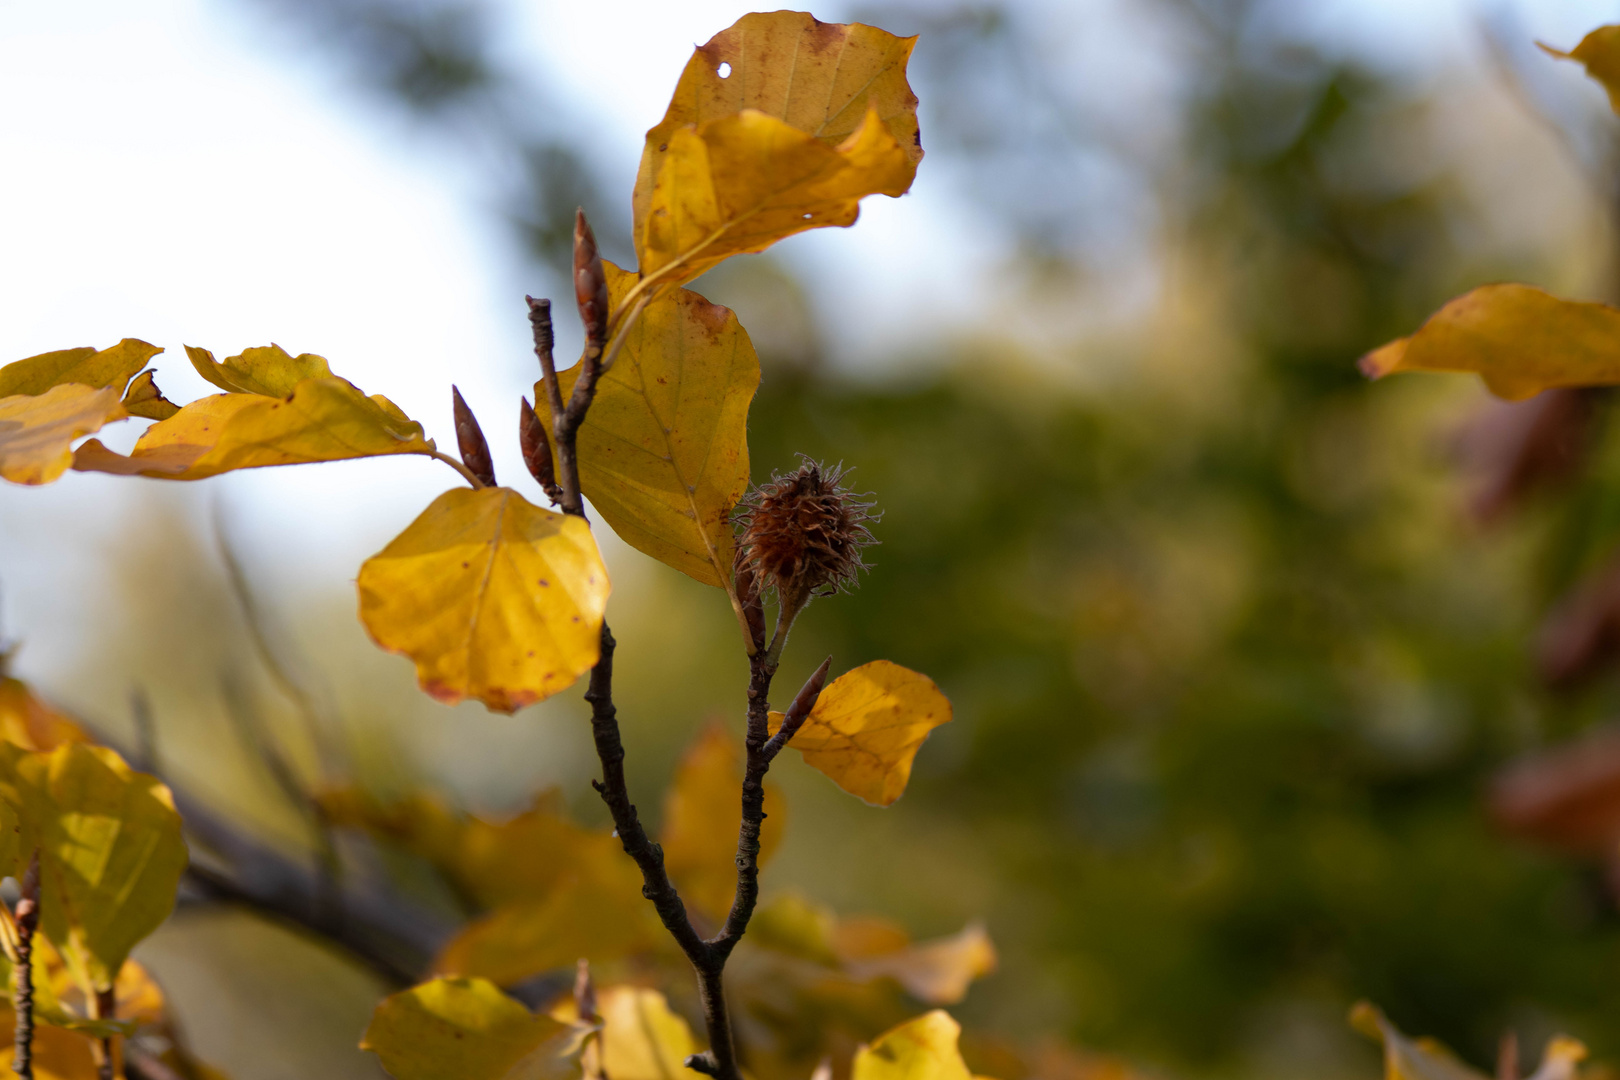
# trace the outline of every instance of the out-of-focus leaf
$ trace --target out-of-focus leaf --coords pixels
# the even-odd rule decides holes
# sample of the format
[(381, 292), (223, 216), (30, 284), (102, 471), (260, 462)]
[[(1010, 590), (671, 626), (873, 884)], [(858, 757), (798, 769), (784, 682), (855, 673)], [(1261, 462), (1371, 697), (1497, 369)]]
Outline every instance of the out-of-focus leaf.
[[(35, 1027), (32, 1055), (33, 1074), (37, 1080), (98, 1080), (99, 1072), (93, 1053), (93, 1042), (77, 1033), (47, 1024), (42, 1024)], [(16, 1019), (9, 993), (0, 997), (0, 1029), (8, 1032), (14, 1029)], [(9, 1039), (0, 1040), (0, 1068), (11, 1076), (15, 1044)]]
[(944, 1010), (935, 1010), (888, 1031), (855, 1055), (851, 1080), (970, 1080), (971, 1075), (958, 1049), (960, 1027)]
[(1350, 1023), (1361, 1033), (1382, 1041), (1385, 1053), (1385, 1080), (1489, 1080), (1486, 1076), (1463, 1063), (1444, 1047), (1430, 1039), (1409, 1039), (1390, 1023), (1380, 1010), (1366, 1002), (1359, 1002), (1350, 1013)]
[[(889, 661), (872, 661), (842, 675), (823, 690), (809, 717), (788, 745), (802, 753), (806, 762), (834, 780), (841, 788), (871, 804), (888, 807), (904, 793), (914, 757), (932, 729), (951, 720), (951, 704), (929, 678)], [(772, 712), (770, 722), (772, 733), (779, 729), (784, 714)]]
[(1522, 400), (1548, 388), (1605, 385), (1620, 382), (1620, 311), (1603, 304), (1562, 300), (1534, 287), (1512, 284), (1482, 286), (1447, 303), (1414, 334), (1388, 344), (1360, 358), (1361, 371), (1373, 379), (1398, 371), (1474, 372), (1480, 374), (1491, 391), (1503, 399)]
[(571, 1075), (579, 1037), (573, 1027), (548, 1016), (536, 1015), (486, 980), (473, 978), (439, 978), (393, 995), (378, 1004), (360, 1046), (376, 1054), (387, 1071), (398, 1080), (556, 1080)]
[[(615, 365), (599, 380), (595, 398), (577, 437), (582, 490), (621, 538), (641, 551), (705, 583), (723, 588), (730, 578), (734, 544), (729, 514), (748, 486), (747, 415), (760, 378), (758, 357), (733, 312), (683, 288), (652, 303), (629, 333)], [(637, 278), (604, 261), (612, 306), (619, 305)], [(565, 399), (578, 376), (578, 366), (558, 374)], [(551, 415), (543, 408), (541, 419), (550, 431)], [(544, 398), (544, 385), (536, 384), (537, 401)]]
[(507, 488), (453, 489), (438, 497), (408, 528), (362, 566), (358, 580), (361, 620), (379, 646), (412, 658), (423, 690), (447, 704), (473, 697), (494, 711), (511, 712), (566, 688), (596, 663), (609, 579), (586, 521), (540, 509)]
[(286, 399), (238, 392), (195, 400), (142, 434), (129, 457), (109, 451), (96, 439), (85, 443), (73, 458), (73, 469), (179, 480), (198, 480), (238, 469), (343, 460), (380, 455), (430, 452), (434, 447), (421, 428), (381, 394), (368, 397), (341, 377), (304, 379)]
[(1611, 107), (1620, 114), (1620, 25), (1606, 25), (1589, 32), (1573, 50), (1565, 52), (1539, 42), (1543, 50), (1558, 58), (1578, 61), (1585, 67), (1589, 75), (1603, 85), (1608, 94)]
[(570, 966), (582, 957), (597, 961), (611, 960), (662, 942), (662, 930), (649, 904), (641, 897), (639, 873), (621, 851), (617, 857), (630, 871), (582, 875), (555, 888), (547, 900), (509, 904), (468, 925), (448, 943), (434, 963), (434, 973), (483, 977), (506, 987), (546, 972)]
[(46, 935), (60, 950), (79, 984), (93, 988), (109, 988), (132, 947), (161, 923), (171, 910), (188, 853), (169, 791), (154, 778), (133, 771), (110, 749), (69, 742), (48, 753), (32, 753), (12, 744), (0, 744), (0, 796), (5, 810), (5, 872), (20, 879), (31, 851), (40, 851), (41, 925)]
[(1581, 684), (1615, 665), (1620, 644), (1620, 558), (1611, 558), (1609, 564), (1577, 583), (1548, 613), (1539, 629), (1536, 644), (1536, 665), (1540, 676), (1550, 687), (1567, 688)]
[[(601, 1019), (600, 1039), (588, 1042), (584, 1051), (587, 1076), (604, 1074), (612, 1080), (678, 1080), (687, 1072), (684, 1061), (698, 1049), (689, 1024), (670, 1009), (664, 996), (655, 990), (625, 985), (598, 988), (597, 1012)], [(566, 999), (553, 1010), (552, 1016), (563, 1022), (574, 1022), (578, 1016), (574, 1001)]]
[(747, 941), (751, 944), (827, 966), (835, 966), (840, 960), (834, 949), (836, 918), (833, 912), (796, 894), (788, 893), (773, 898), (758, 907), (749, 926)]
[(98, 389), (71, 383), (54, 387), (37, 396), (19, 395), (0, 398), (0, 477), (18, 484), (39, 485), (56, 480), (74, 460), (72, 441), (126, 415), (119, 401), (120, 388), (109, 387)]
[(1577, 740), (1512, 763), (1496, 777), (1491, 787), (1489, 805), (1496, 823), (1508, 831), (1581, 855), (1613, 856), (1620, 845), (1620, 728), (1611, 725), (1590, 731)]
[(89, 736), (75, 721), (38, 698), (24, 682), (10, 677), (0, 677), (0, 738), (29, 750), (38, 751), (51, 750), (65, 742), (90, 742)]
[(128, 387), (122, 401), (125, 411), (131, 415), (157, 421), (167, 420), (179, 411), (179, 407), (164, 397), (156, 384), (151, 369), (138, 374)]
[(693, 126), (678, 127), (670, 133), (656, 167), (646, 213), (635, 234), (641, 276), (662, 289), (688, 282), (732, 255), (762, 251), (781, 239), (812, 228), (852, 225), (858, 216), (860, 198), (873, 194), (900, 195), (910, 188), (917, 166), (872, 105), (845, 139), (834, 147), (776, 117), (751, 109)]
[(648, 131), (634, 192), (634, 220), (638, 237), (646, 219), (656, 177), (674, 131), (753, 109), (768, 114), (834, 148), (855, 131), (873, 109), (904, 149), (913, 168), (922, 156), (916, 114), (917, 100), (906, 79), (906, 68), (916, 37), (901, 38), (865, 24), (826, 24), (803, 12), (779, 11), (746, 15), (696, 49), (681, 76), (663, 121)]
[(908, 945), (895, 951), (844, 959), (845, 970), (854, 978), (862, 980), (885, 977), (894, 979), (919, 1001), (935, 1005), (955, 1004), (964, 998), (971, 982), (995, 970), (998, 955), (982, 924), (972, 923), (957, 934), (937, 940)]
[(274, 343), (265, 347), (250, 348), (221, 362), (216, 361), (209, 350), (186, 345), (186, 352), (193, 366), (204, 379), (228, 392), (252, 394), (284, 399), (292, 395), (300, 382), (310, 378), (326, 378), (332, 376), (327, 360), (321, 356), (305, 353), (294, 358)]
[[(35, 936), (32, 961), (33, 1009), (35, 1021), (95, 1038), (132, 1034), (140, 1024), (160, 1021), (163, 1017), (161, 993), (142, 967), (133, 961), (127, 961), (118, 976), (116, 1019), (95, 1019), (89, 998), (74, 980), (59, 952), (45, 936)], [(14, 966), (5, 952), (0, 952), (0, 986), (15, 986)], [(143, 991), (148, 987), (157, 995), (155, 1012), (151, 995)], [(126, 1004), (140, 1008), (139, 1015), (126, 1011)]]
[[(741, 818), (741, 781), (744, 763), (738, 740), (729, 735), (724, 725), (716, 721), (707, 726), (684, 755), (667, 795), (661, 837), (666, 867), (680, 889), (684, 901), (716, 921), (724, 919), (731, 906), (737, 881), (736, 847)], [(779, 845), (785, 820), (783, 802), (774, 785), (765, 785), (765, 816), (760, 835), (759, 865), (763, 867)]]
[(0, 368), (0, 398), (18, 395), (41, 396), (54, 387), (66, 384), (78, 384), (97, 389), (112, 387), (121, 395), (128, 381), (163, 349), (139, 340), (125, 338), (116, 345), (100, 351), (87, 347), (50, 352), (10, 363)]

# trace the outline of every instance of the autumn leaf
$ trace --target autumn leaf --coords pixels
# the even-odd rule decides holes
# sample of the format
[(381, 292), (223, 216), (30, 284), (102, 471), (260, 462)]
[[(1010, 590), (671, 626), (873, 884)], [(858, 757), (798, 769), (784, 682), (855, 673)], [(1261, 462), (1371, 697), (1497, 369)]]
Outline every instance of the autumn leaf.
[(1527, 285), (1505, 284), (1480, 287), (1447, 303), (1414, 334), (1386, 345), (1360, 358), (1361, 371), (1373, 379), (1398, 371), (1478, 372), (1493, 393), (1508, 400), (1523, 400), (1547, 388), (1602, 385), (1620, 382), (1620, 311), (1599, 303), (1565, 301)]
[(574, 1027), (543, 1015), (537, 1015), (484, 979), (450, 978), (436, 979), (385, 998), (376, 1009), (359, 1046), (376, 1054), (385, 1069), (398, 1080), (558, 1080), (574, 1074), (572, 1062), (578, 1048), (578, 1034)]
[(971, 1075), (958, 1049), (960, 1027), (944, 1010), (935, 1010), (890, 1030), (856, 1053), (850, 1080), (971, 1080)]
[(0, 738), (28, 750), (47, 751), (67, 742), (90, 742), (89, 736), (73, 719), (39, 699), (24, 682), (10, 677), (0, 677)]
[(119, 402), (120, 388), (110, 387), (96, 389), (80, 384), (60, 384), (37, 396), (17, 395), (0, 398), (0, 477), (18, 484), (37, 485), (52, 482), (62, 474), (74, 460), (72, 444), (79, 437), (97, 431), (107, 423), (125, 418), (125, 412)]
[(130, 415), (158, 421), (166, 420), (179, 412), (179, 407), (164, 397), (156, 385), (152, 371), (146, 370), (137, 375), (127, 388), (121, 404)]
[(658, 172), (669, 151), (669, 139), (679, 129), (703, 124), (751, 109), (776, 118), (834, 149), (859, 128), (873, 109), (904, 150), (914, 170), (923, 155), (918, 134), (917, 100), (906, 79), (906, 66), (917, 38), (901, 38), (865, 24), (825, 24), (804, 12), (750, 13), (697, 49), (684, 69), (664, 119), (647, 133), (633, 198), (635, 234), (642, 235)]
[[(932, 729), (952, 719), (951, 705), (930, 678), (882, 659), (863, 665), (839, 677), (823, 690), (802, 728), (788, 745), (802, 753), (805, 762), (833, 779), (841, 788), (873, 805), (889, 806), (904, 793), (914, 757)], [(779, 730), (784, 714), (773, 712), (770, 716), (771, 732)]]
[[(93, 1050), (94, 1042), (77, 1033), (56, 1026), (43, 1025), (35, 1027), (32, 1053), (33, 1076), (38, 1080), (98, 1080), (100, 1074)], [(15, 1026), (15, 1015), (9, 994), (0, 997), (0, 1029), (10, 1032)], [(11, 1075), (15, 1049), (12, 1039), (0, 1040), (0, 1069)]]
[[(714, 721), (704, 729), (682, 759), (666, 798), (661, 839), (667, 869), (679, 888), (685, 902), (719, 923), (730, 910), (737, 881), (736, 854), (741, 815), (740, 786), (744, 765), (739, 740), (730, 735), (723, 724)], [(780, 844), (786, 816), (780, 794), (774, 785), (767, 784), (758, 863), (762, 868)]]
[(127, 338), (106, 350), (84, 347), (45, 353), (17, 361), (0, 368), (0, 398), (21, 395), (40, 396), (59, 385), (76, 384), (98, 389), (113, 387), (121, 395), (132, 377), (146, 366), (151, 358), (164, 350), (137, 339)]
[[(1356, 1004), (1350, 1013), (1350, 1023), (1356, 1030), (1383, 1043), (1385, 1054), (1385, 1080), (1489, 1080), (1484, 1074), (1468, 1066), (1435, 1040), (1425, 1038), (1411, 1039), (1399, 1031), (1374, 1005), (1364, 1001)], [(1576, 1074), (1576, 1065), (1587, 1056), (1586, 1048), (1576, 1040), (1557, 1035), (1547, 1043), (1539, 1069), (1527, 1080), (1573, 1080)]]
[(304, 379), (287, 398), (241, 393), (215, 395), (192, 402), (143, 433), (129, 456), (118, 455), (92, 439), (79, 448), (73, 459), (73, 469), (179, 480), (197, 480), (239, 469), (333, 461), (392, 454), (429, 454), (434, 448), (419, 426), (382, 395), (367, 396), (342, 378), (334, 377)]
[(154, 778), (133, 771), (110, 749), (69, 742), (48, 753), (32, 753), (12, 744), (0, 744), (0, 803), (8, 820), (4, 838), (5, 872), (20, 879), (32, 850), (40, 851), (41, 924), (46, 935), (59, 948), (81, 986), (109, 988), (132, 947), (161, 923), (171, 910), (188, 854), (169, 791)]
[(540, 509), (507, 488), (454, 489), (439, 496), (408, 528), (362, 566), (358, 578), (361, 621), (380, 647), (412, 658), (423, 690), (448, 705), (473, 697), (494, 711), (509, 713), (566, 688), (596, 663), (610, 581), (586, 521)]
[(983, 925), (973, 922), (957, 934), (932, 941), (912, 944), (902, 939), (901, 947), (853, 955), (842, 945), (841, 936), (835, 932), (834, 942), (845, 971), (853, 978), (864, 981), (879, 978), (892, 978), (919, 1001), (934, 1005), (954, 1004), (962, 1001), (973, 981), (993, 971), (997, 963), (996, 951)]
[(858, 217), (860, 199), (876, 193), (897, 197), (909, 190), (917, 166), (874, 107), (869, 107), (860, 124), (835, 147), (767, 113), (751, 109), (671, 132), (657, 166), (645, 217), (635, 235), (642, 281), (637, 289), (654, 292), (692, 280), (731, 255), (762, 251), (783, 238), (814, 228), (852, 225)]
[[(625, 985), (602, 987), (597, 992), (597, 1013), (601, 1021), (599, 1052), (596, 1039), (585, 1045), (586, 1076), (604, 1075), (611, 1080), (678, 1080), (686, 1075), (685, 1059), (699, 1049), (687, 1022), (671, 1010), (665, 997), (655, 990)], [(562, 1000), (550, 1015), (562, 1022), (575, 1022), (578, 1009), (572, 1000)]]
[[(683, 288), (652, 303), (628, 333), (617, 361), (599, 380), (595, 398), (577, 436), (581, 489), (617, 534), (633, 547), (705, 583), (725, 588), (730, 579), (734, 543), (729, 514), (748, 486), (747, 414), (760, 378), (758, 357), (733, 312)], [(621, 304), (637, 278), (604, 261), (612, 305)], [(579, 367), (558, 374), (564, 399), (571, 393)], [(543, 423), (551, 429), (549, 410), (541, 410)], [(543, 398), (544, 385), (536, 384), (535, 394)]]
[(1565, 52), (1543, 43), (1538, 43), (1542, 49), (1554, 57), (1578, 61), (1585, 67), (1589, 75), (1603, 85), (1608, 94), (1611, 106), (1616, 112), (1620, 112), (1620, 25), (1608, 25), (1589, 32), (1573, 50)]
[(209, 350), (188, 346), (185, 350), (193, 366), (204, 379), (225, 391), (280, 398), (290, 397), (301, 381), (311, 378), (325, 378), (333, 376), (325, 357), (307, 353), (293, 357), (274, 343), (266, 347), (251, 348), (222, 362), (216, 361)]

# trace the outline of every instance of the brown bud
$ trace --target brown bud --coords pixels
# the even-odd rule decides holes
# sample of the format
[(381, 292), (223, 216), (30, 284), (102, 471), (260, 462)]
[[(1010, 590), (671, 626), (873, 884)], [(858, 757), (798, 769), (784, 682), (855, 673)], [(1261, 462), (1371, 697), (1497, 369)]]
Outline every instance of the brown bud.
[(787, 715), (793, 717), (807, 717), (813, 709), (825, 684), (832, 659), (830, 655), (809, 678), (791, 704)]
[(472, 412), (460, 394), (459, 389), (453, 386), (453, 407), (456, 432), (460, 454), (463, 464), (484, 486), (491, 487), (496, 486), (493, 466), (486, 440)]
[(573, 270), (576, 298), (585, 332), (586, 344), (585, 354), (587, 359), (599, 357), (606, 344), (610, 314), (609, 300), (604, 269), (595, 238), (582, 209), (576, 211)]
[(573, 995), (579, 1020), (586, 1023), (599, 1023), (598, 1002), (587, 959), (582, 958), (577, 961), (575, 982), (573, 988)]
[(530, 472), (555, 504), (561, 499), (561, 490), (556, 481), (551, 450), (546, 430), (526, 397), (521, 399), (520, 426), (520, 444), (524, 460)]
[(37, 848), (33, 853), (26, 871), (19, 885), (19, 899), (15, 907), (14, 914), (15, 921), (24, 933), (32, 934), (36, 928), (39, 920), (39, 897), (40, 875), (39, 854)]

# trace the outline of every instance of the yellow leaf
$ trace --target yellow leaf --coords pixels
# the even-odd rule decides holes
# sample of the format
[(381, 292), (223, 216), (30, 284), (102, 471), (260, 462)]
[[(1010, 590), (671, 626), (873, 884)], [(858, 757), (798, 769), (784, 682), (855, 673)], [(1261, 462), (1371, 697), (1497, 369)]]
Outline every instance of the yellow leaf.
[(958, 1049), (960, 1026), (943, 1010), (935, 1010), (890, 1030), (856, 1053), (850, 1080), (971, 1080), (971, 1075)]
[(126, 338), (110, 348), (98, 351), (92, 348), (84, 347), (41, 354), (0, 367), (0, 398), (21, 395), (39, 396), (56, 386), (72, 383), (99, 389), (114, 386), (121, 395), (128, 381), (163, 349), (139, 340)]
[[(587, 1044), (586, 1055), (600, 1053), (600, 1072), (611, 1080), (680, 1080), (688, 1074), (684, 1060), (698, 1049), (690, 1027), (685, 1020), (670, 1009), (664, 996), (655, 990), (631, 986), (611, 986), (599, 990), (597, 1011), (601, 1018), (600, 1051)], [(554, 1015), (565, 1019), (572, 1010), (572, 1001)]]
[(1603, 85), (1608, 94), (1611, 106), (1616, 112), (1620, 112), (1620, 25), (1606, 25), (1598, 28), (1587, 34), (1574, 50), (1565, 52), (1538, 42), (1543, 50), (1558, 58), (1575, 60), (1583, 64), (1589, 75)]
[[(719, 923), (731, 909), (737, 880), (736, 855), (741, 816), (741, 785), (744, 763), (739, 740), (729, 735), (724, 725), (716, 721), (707, 726), (684, 755), (666, 798), (661, 838), (666, 866), (686, 903)], [(774, 785), (767, 784), (765, 791), (765, 816), (760, 837), (759, 865), (763, 867), (779, 845), (785, 820), (782, 800)]]
[(18, 395), (0, 398), (0, 477), (19, 484), (38, 485), (55, 481), (73, 461), (72, 441), (126, 415), (119, 402), (120, 388), (110, 387), (96, 389), (80, 384), (62, 384), (36, 396)]
[(152, 371), (148, 370), (140, 373), (128, 387), (122, 401), (123, 407), (130, 415), (160, 421), (170, 418), (179, 411), (179, 407), (164, 397), (155, 382)]
[(998, 955), (982, 924), (972, 923), (956, 935), (872, 955), (845, 958), (844, 969), (855, 979), (892, 978), (914, 997), (928, 1004), (954, 1004), (964, 999), (971, 982), (995, 970)]
[(621, 851), (617, 860), (629, 869), (621, 876), (583, 877), (560, 884), (545, 901), (506, 905), (468, 925), (447, 944), (433, 964), (435, 974), (459, 974), (487, 978), (500, 985), (512, 985), (539, 974), (571, 966), (581, 957), (603, 962), (662, 943), (662, 929), (640, 891), (640, 877), (633, 864)]
[(171, 910), (187, 856), (180, 820), (167, 789), (153, 777), (134, 772), (110, 749), (69, 742), (48, 753), (32, 753), (11, 744), (0, 745), (0, 793), (6, 818), (6, 872), (20, 879), (31, 851), (39, 848), (41, 873), (41, 924), (45, 934), (61, 951), (77, 981), (85, 987), (109, 988), (132, 947), (159, 925)]
[[(32, 1055), (33, 1074), (36, 1080), (98, 1080), (99, 1072), (93, 1052), (93, 1042), (80, 1034), (54, 1026), (40, 1025), (35, 1028)], [(0, 1002), (0, 1030), (11, 1032), (15, 1025), (15, 1014), (8, 994)], [(11, 1075), (14, 1050), (14, 1042), (8, 1038), (0, 1041), (0, 1069)]]
[(325, 357), (306, 353), (293, 358), (277, 345), (272, 346), (250, 348), (221, 362), (216, 361), (209, 350), (186, 345), (186, 352), (193, 366), (204, 379), (226, 391), (280, 398), (291, 396), (298, 384), (307, 378), (325, 378), (333, 376)]
[[(873, 805), (889, 806), (904, 793), (914, 757), (932, 729), (952, 719), (951, 704), (929, 678), (890, 662), (881, 660), (865, 664), (839, 677), (823, 690), (810, 716), (788, 745), (800, 751), (807, 763), (825, 774), (846, 791)], [(773, 712), (769, 722), (773, 733), (779, 728), (784, 714)]]
[[(652, 303), (629, 333), (616, 362), (602, 378), (577, 438), (581, 489), (618, 535), (635, 548), (705, 583), (724, 588), (730, 579), (734, 543), (729, 514), (748, 486), (747, 414), (760, 377), (758, 357), (733, 312), (683, 288)], [(604, 261), (612, 305), (619, 305), (636, 282), (635, 277)], [(578, 366), (558, 374), (565, 400), (578, 376)], [(550, 431), (549, 409), (541, 409), (541, 419)], [(544, 385), (536, 384), (537, 399), (544, 399)]]
[(747, 940), (752, 944), (828, 966), (836, 966), (840, 961), (833, 944), (837, 921), (832, 911), (797, 894), (789, 893), (774, 898), (758, 907), (749, 925)]
[(1361, 370), (1373, 379), (1398, 371), (1478, 372), (1493, 393), (1508, 400), (1526, 399), (1547, 388), (1601, 385), (1620, 382), (1620, 311), (1599, 303), (1565, 301), (1529, 286), (1508, 284), (1480, 287), (1447, 303), (1411, 336), (1394, 341), (1361, 358)]
[(398, 1080), (556, 1080), (573, 1074), (572, 1063), (579, 1037), (573, 1028), (550, 1017), (535, 1014), (484, 979), (436, 979), (384, 999), (376, 1009), (359, 1046), (376, 1054), (386, 1070)]
[(1385, 1052), (1385, 1080), (1487, 1080), (1485, 1075), (1467, 1066), (1443, 1047), (1431, 1040), (1413, 1040), (1405, 1036), (1388, 1021), (1380, 1010), (1366, 1002), (1360, 1002), (1353, 1009), (1350, 1016), (1351, 1025), (1364, 1034), (1382, 1040)]
[(512, 712), (568, 687), (597, 662), (609, 579), (586, 521), (537, 508), (508, 488), (454, 489), (438, 497), (401, 535), (362, 565), (358, 580), (361, 618), (373, 640), (384, 649), (405, 654), (415, 662), (421, 687), (446, 704), (476, 698), (493, 711)]
[(621, 843), (609, 832), (584, 829), (560, 813), (560, 799), (540, 799), (535, 807), (505, 822), (493, 822), (475, 817), (468, 820), (453, 858), (452, 871), (467, 892), (485, 907), (543, 899), (576, 880), (586, 879), (607, 883), (617, 890), (639, 893), (640, 879), (632, 861), (625, 855)]
[(753, 109), (774, 117), (834, 147), (855, 131), (873, 108), (905, 150), (914, 167), (922, 156), (916, 115), (917, 99), (906, 81), (906, 66), (917, 38), (901, 38), (865, 24), (825, 24), (804, 12), (749, 13), (696, 50), (683, 72), (663, 120), (648, 132), (634, 193), (634, 220), (638, 237), (646, 219), (656, 174), (668, 150), (668, 139), (677, 130)]
[(50, 750), (66, 742), (90, 742), (88, 734), (71, 718), (42, 701), (21, 680), (0, 676), (0, 738), (29, 750), (38, 751)]
[(732, 255), (762, 251), (785, 237), (813, 228), (854, 224), (860, 199), (871, 194), (901, 195), (909, 189), (917, 166), (872, 106), (852, 133), (834, 147), (775, 117), (753, 109), (671, 131), (655, 175), (645, 219), (635, 236), (643, 287), (660, 290), (689, 281)]
[(246, 393), (215, 395), (189, 403), (170, 418), (148, 428), (127, 457), (108, 450), (97, 440), (89, 440), (74, 456), (73, 469), (194, 481), (238, 469), (332, 461), (391, 454), (431, 452), (434, 443), (424, 438), (423, 429), (381, 394), (368, 397), (344, 379), (333, 377), (304, 379), (286, 399)]

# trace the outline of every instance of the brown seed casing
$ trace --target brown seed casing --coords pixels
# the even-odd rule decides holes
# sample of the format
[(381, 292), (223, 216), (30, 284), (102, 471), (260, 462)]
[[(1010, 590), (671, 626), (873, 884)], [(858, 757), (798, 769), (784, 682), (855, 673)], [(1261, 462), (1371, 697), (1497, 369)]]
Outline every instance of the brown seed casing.
[(829, 594), (851, 586), (865, 566), (861, 550), (875, 542), (866, 523), (874, 519), (870, 503), (842, 487), (843, 472), (839, 467), (826, 468), (806, 458), (800, 468), (789, 474), (776, 477), (747, 496), (742, 505), (739, 561), (747, 563), (761, 588), (774, 588), (784, 610), (796, 611), (813, 596)]

